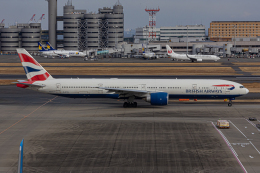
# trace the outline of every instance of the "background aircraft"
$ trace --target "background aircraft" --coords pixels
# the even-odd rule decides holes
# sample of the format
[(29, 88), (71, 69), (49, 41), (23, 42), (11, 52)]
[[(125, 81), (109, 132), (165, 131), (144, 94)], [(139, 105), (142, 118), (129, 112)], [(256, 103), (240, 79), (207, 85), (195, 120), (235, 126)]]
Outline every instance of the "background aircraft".
[(181, 54), (177, 54), (171, 49), (169, 45), (166, 45), (167, 51), (168, 56), (169, 56), (174, 59), (181, 60), (188, 60), (193, 62), (197, 61), (201, 62), (199, 61), (206, 61), (204, 60), (213, 61), (218, 61), (220, 58), (214, 55), (195, 55)]
[(40, 42), (38, 43), (39, 47), (39, 50), (43, 55), (55, 57), (56, 56), (58, 56), (62, 58), (77, 57), (85, 57), (86, 55), (86, 53), (77, 51), (73, 51), (61, 50), (57, 50), (53, 48), (49, 42), (47, 42), (47, 50), (42, 46)]
[(154, 58), (155, 60), (156, 56), (155, 53), (151, 52), (143, 52), (143, 57), (146, 59), (150, 59)]

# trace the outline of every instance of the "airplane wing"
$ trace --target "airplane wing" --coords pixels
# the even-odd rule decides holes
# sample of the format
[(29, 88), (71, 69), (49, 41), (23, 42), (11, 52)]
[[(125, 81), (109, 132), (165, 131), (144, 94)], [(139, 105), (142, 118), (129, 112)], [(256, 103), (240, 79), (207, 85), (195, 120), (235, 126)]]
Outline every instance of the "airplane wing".
[(143, 55), (133, 55), (134, 58), (143, 58)]
[(189, 58), (191, 60), (196, 60), (196, 58), (194, 58), (190, 57), (187, 53), (186, 55), (188, 59)]
[(68, 58), (70, 56), (67, 54), (57, 53), (55, 52), (53, 53), (61, 57), (65, 57)]
[(151, 93), (149, 91), (143, 90), (139, 90), (129, 89), (115, 88), (111, 88), (99, 87), (99, 89), (103, 89), (108, 90), (112, 92), (122, 92), (131, 93), (129, 92), (134, 93)]
[(188, 58), (193, 61), (202, 61), (202, 59), (189, 56), (190, 55), (186, 54), (187, 58)]
[(143, 97), (147, 94), (151, 93), (150, 91), (142, 90), (128, 89), (116, 88), (112, 88), (98, 87), (100, 89), (108, 90), (110, 92), (115, 92), (116, 94), (123, 95), (131, 96), (133, 95), (141, 97), (143, 96)]

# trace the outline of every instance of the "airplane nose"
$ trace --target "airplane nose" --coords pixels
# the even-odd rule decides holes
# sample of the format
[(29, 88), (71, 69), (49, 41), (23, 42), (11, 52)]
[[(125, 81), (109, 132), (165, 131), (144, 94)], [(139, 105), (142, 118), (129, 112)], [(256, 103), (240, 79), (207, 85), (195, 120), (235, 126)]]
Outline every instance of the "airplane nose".
[(250, 93), (249, 92), (248, 88), (247, 90), (246, 88), (246, 94)]

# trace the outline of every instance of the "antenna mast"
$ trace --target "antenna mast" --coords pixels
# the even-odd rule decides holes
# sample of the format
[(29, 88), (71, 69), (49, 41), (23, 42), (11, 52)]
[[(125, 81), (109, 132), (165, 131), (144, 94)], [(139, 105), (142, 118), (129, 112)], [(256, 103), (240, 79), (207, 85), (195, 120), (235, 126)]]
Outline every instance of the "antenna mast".
[(152, 41), (156, 40), (156, 29), (155, 31), (156, 25), (156, 15), (160, 10), (159, 6), (158, 9), (148, 9), (146, 8), (145, 10), (148, 14), (149, 12), (149, 37), (151, 38), (151, 42)]

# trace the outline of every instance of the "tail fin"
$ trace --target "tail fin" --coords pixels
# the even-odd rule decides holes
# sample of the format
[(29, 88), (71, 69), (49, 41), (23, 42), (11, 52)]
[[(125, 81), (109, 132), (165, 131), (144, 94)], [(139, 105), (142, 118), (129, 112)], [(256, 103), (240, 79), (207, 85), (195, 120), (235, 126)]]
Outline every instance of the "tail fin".
[(45, 43), (47, 44), (47, 50), (57, 50), (53, 48), (49, 42)]
[(25, 71), (27, 77), (29, 81), (42, 81), (46, 80), (53, 79), (53, 77), (37, 62), (25, 49), (19, 48), (17, 51), (23, 67)]
[(42, 45), (39, 41), (38, 44), (39, 51), (47, 51)]
[(171, 55), (175, 54), (173, 50), (171, 49), (169, 45), (166, 45), (167, 50), (167, 54), (170, 55)]

